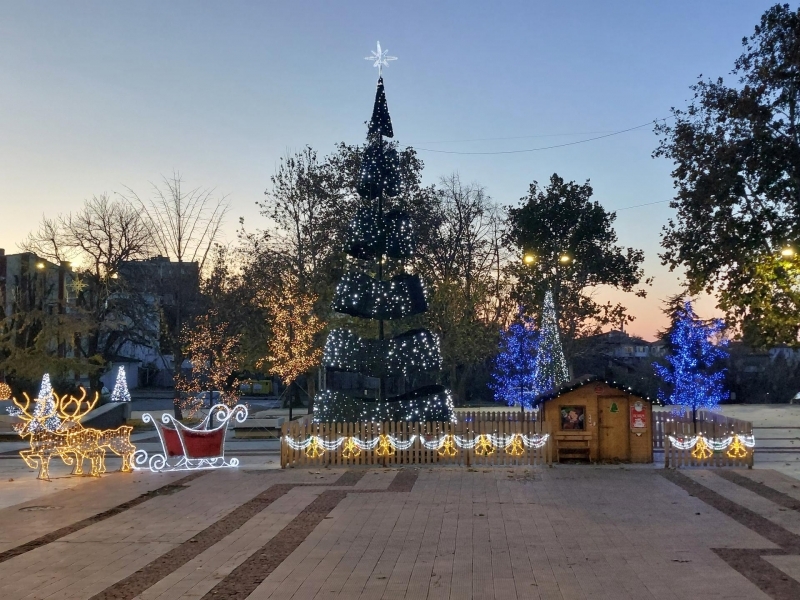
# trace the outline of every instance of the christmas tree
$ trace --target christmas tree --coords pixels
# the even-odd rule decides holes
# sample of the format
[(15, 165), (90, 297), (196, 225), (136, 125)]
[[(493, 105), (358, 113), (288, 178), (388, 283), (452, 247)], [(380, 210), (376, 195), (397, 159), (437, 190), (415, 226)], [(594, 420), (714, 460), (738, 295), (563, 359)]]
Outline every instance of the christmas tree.
[(717, 319), (706, 322), (698, 318), (693, 309), (691, 301), (686, 301), (676, 309), (673, 315), (673, 322), (669, 336), (671, 351), (666, 357), (667, 365), (653, 364), (656, 374), (667, 386), (659, 389), (658, 396), (661, 401), (684, 408), (690, 408), (695, 415), (697, 409), (714, 409), (722, 401), (730, 397), (724, 386), (725, 369), (715, 367), (718, 362), (728, 357), (728, 353), (724, 349), (728, 341), (720, 336), (724, 330), (724, 323)]
[(44, 374), (41, 383), (39, 392), (35, 400), (32, 415), (37, 418), (46, 417), (41, 424), (37, 421), (31, 421), (29, 428), (32, 431), (37, 431), (43, 428), (49, 431), (56, 431), (61, 427), (61, 422), (57, 415), (54, 395), (49, 374)]
[(394, 136), (380, 69), (390, 59), (379, 47), (372, 58), (380, 70), (372, 115), (368, 125), (368, 138), (362, 161), (357, 190), (362, 202), (348, 228), (345, 250), (353, 260), (350, 268), (341, 279), (335, 291), (332, 307), (336, 312), (375, 322), (377, 326), (377, 339), (363, 338), (346, 329), (333, 329), (327, 338), (321, 364), (330, 371), (349, 371), (378, 379), (377, 394), (359, 396), (332, 390), (322, 391), (315, 399), (314, 422), (399, 421), (443, 421), (452, 419), (452, 402), (449, 391), (438, 385), (427, 385), (390, 397), (386, 391), (389, 378), (399, 382), (397, 389), (406, 389), (406, 377), (441, 368), (441, 355), (438, 338), (426, 329), (415, 329), (387, 338), (384, 324), (427, 312), (427, 299), (421, 278), (405, 270), (415, 251), (411, 220), (398, 204), (401, 185), (396, 147), (384, 140)]
[(115, 385), (110, 398), (110, 402), (130, 402), (131, 398), (127, 384), (124, 366), (120, 366), (118, 370)]
[(538, 350), (536, 357), (536, 371), (537, 381), (536, 386), (542, 393), (560, 386), (569, 380), (568, 370), (561, 343), (555, 308), (552, 293), (548, 290), (545, 295), (541, 313), (541, 320)]
[(494, 400), (511, 406), (515, 404), (530, 408), (533, 400), (539, 392), (537, 385), (537, 358), (538, 336), (533, 319), (524, 315), (521, 309), (517, 320), (506, 329), (500, 332), (500, 351), (495, 359), (490, 386), (494, 393)]

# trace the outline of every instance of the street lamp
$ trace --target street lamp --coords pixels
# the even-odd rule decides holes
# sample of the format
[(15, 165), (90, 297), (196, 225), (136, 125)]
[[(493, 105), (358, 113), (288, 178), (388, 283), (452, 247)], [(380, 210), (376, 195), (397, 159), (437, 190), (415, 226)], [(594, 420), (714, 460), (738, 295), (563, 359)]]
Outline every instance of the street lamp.
[(529, 265), (535, 262), (535, 257), (534, 255), (530, 253), (526, 253), (523, 257), (523, 262), (528, 265)]
[(785, 246), (781, 251), (781, 255), (785, 258), (790, 258), (794, 256), (795, 252), (795, 250), (790, 246)]
[(559, 258), (559, 262), (563, 264), (567, 264), (569, 263), (573, 260), (570, 256), (566, 254), (562, 254)]

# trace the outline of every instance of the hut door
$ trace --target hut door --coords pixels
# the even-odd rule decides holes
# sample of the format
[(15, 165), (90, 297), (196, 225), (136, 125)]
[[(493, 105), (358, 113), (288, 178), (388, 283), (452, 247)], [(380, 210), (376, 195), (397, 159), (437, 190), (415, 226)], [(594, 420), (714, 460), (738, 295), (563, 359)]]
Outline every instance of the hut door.
[(599, 396), (598, 400), (599, 424), (599, 460), (629, 460), (628, 407), (627, 396)]

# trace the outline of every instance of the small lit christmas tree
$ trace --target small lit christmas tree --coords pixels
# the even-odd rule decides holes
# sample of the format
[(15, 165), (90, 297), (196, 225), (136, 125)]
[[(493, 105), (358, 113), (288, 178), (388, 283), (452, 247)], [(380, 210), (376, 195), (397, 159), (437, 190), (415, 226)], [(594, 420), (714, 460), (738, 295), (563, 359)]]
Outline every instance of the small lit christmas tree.
[(115, 385), (110, 398), (110, 402), (130, 402), (131, 398), (127, 384), (124, 366), (120, 366), (118, 370)]
[[(61, 422), (57, 415), (56, 410), (55, 400), (49, 374), (44, 374), (41, 383), (39, 392), (34, 403), (33, 416), (39, 418), (46, 416), (48, 417), (43, 421), (43, 428), (49, 431), (56, 431), (61, 427)], [(37, 422), (33, 420), (30, 424), (30, 430), (35, 431), (40, 430), (42, 426)]]
[(715, 367), (718, 362), (728, 357), (728, 353), (724, 349), (729, 341), (721, 337), (724, 330), (724, 324), (719, 318), (706, 322), (698, 318), (693, 309), (691, 301), (686, 301), (675, 310), (669, 338), (672, 351), (666, 356), (667, 366), (654, 363), (655, 374), (668, 385), (659, 389), (658, 396), (663, 402), (692, 410), (694, 417), (698, 409), (715, 409), (721, 401), (728, 398), (729, 394), (724, 387), (725, 369)]
[(521, 309), (517, 320), (500, 333), (500, 351), (495, 359), (490, 386), (494, 393), (494, 400), (511, 406), (515, 404), (530, 408), (532, 401), (540, 391), (537, 385), (537, 350), (539, 337), (533, 319), (524, 315)]
[(569, 380), (569, 374), (560, 338), (558, 325), (552, 293), (548, 290), (545, 296), (541, 313), (541, 322), (536, 360), (536, 373), (537, 379), (536, 386), (541, 393), (558, 387), (565, 383)]

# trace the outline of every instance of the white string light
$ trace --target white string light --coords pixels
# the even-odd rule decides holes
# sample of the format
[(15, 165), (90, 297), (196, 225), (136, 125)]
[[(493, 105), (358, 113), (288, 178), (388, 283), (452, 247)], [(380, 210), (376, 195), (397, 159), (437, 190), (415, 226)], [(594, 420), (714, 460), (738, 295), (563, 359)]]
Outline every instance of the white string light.
[(527, 448), (539, 449), (544, 446), (549, 438), (549, 434), (534, 434), (530, 436), (523, 434), (509, 434), (505, 435), (487, 434), (479, 434), (473, 437), (446, 434), (438, 437), (427, 438), (422, 435), (412, 435), (407, 439), (403, 440), (398, 437), (388, 434), (384, 434), (367, 441), (355, 436), (342, 436), (332, 441), (313, 435), (303, 440), (298, 440), (289, 436), (283, 436), (283, 441), (291, 448), (298, 451), (316, 447), (329, 451), (337, 450), (350, 439), (359, 450), (373, 450), (379, 446), (382, 438), (386, 438), (393, 449), (404, 451), (410, 449), (418, 438), (425, 448), (431, 450), (439, 450), (447, 446), (448, 442), (452, 441), (458, 448), (470, 450), (487, 441), (495, 448), (510, 448), (518, 439)]
[(755, 439), (753, 435), (736, 434), (720, 439), (711, 439), (701, 434), (699, 435), (686, 437), (669, 435), (667, 436), (672, 446), (680, 450), (689, 450), (695, 447), (700, 440), (702, 439), (706, 446), (715, 451), (723, 451), (733, 444), (737, 438), (742, 444), (748, 448), (753, 448), (755, 445)]

